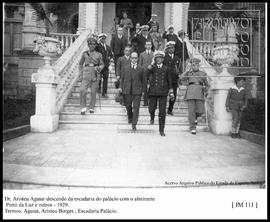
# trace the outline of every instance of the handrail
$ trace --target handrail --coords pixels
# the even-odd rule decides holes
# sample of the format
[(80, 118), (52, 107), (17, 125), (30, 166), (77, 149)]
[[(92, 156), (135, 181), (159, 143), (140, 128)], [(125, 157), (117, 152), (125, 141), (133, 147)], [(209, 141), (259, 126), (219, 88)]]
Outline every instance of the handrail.
[(54, 71), (57, 76), (59, 76), (59, 82), (56, 89), (57, 93), (56, 100), (56, 109), (57, 113), (59, 113), (63, 107), (69, 94), (76, 82), (78, 78), (79, 74), (78, 69), (79, 61), (83, 52), (87, 49), (87, 39), (91, 32), (87, 31), (84, 31), (63, 54), (55, 63), (53, 66)]

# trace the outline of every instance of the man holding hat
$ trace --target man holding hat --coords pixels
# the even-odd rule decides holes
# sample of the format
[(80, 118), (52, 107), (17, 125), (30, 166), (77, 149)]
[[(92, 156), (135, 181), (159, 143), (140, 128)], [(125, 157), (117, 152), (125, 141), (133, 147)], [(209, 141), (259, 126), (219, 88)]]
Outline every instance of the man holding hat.
[(184, 72), (180, 77), (182, 81), (187, 81), (188, 84), (187, 89), (185, 96), (185, 100), (187, 101), (188, 105), (188, 116), (190, 127), (191, 132), (192, 134), (196, 134), (197, 117), (198, 118), (199, 117), (205, 112), (204, 107), (205, 98), (203, 97), (207, 97), (207, 93), (209, 86), (208, 87), (207, 75), (206, 73), (199, 70), (199, 66), (200, 60), (196, 58), (192, 58), (194, 59), (190, 59), (191, 66), (187, 67), (187, 71)]
[(169, 101), (169, 106), (167, 112), (169, 115), (173, 115), (173, 107), (176, 100), (177, 94), (178, 83), (179, 77), (180, 60), (178, 56), (174, 54), (175, 52), (175, 43), (174, 41), (170, 41), (166, 43), (164, 62), (164, 65), (168, 67), (169, 68), (170, 76), (171, 74), (172, 83), (174, 98), (170, 100)]
[(107, 34), (103, 33), (99, 35), (98, 36), (98, 44), (96, 50), (102, 54), (102, 58), (104, 63), (104, 67), (102, 71), (101, 72), (101, 78), (102, 78), (99, 82), (99, 90), (101, 90), (101, 80), (103, 80), (102, 95), (102, 97), (107, 97), (107, 90), (109, 71), (109, 67), (111, 58), (113, 57), (111, 49), (106, 43)]
[(91, 98), (89, 108), (90, 113), (94, 113), (94, 109), (96, 100), (96, 95), (100, 78), (100, 73), (103, 69), (104, 68), (104, 64), (102, 58), (102, 54), (96, 51), (95, 49), (97, 45), (97, 41), (94, 37), (90, 37), (87, 41), (89, 49), (83, 53), (79, 63), (79, 80), (82, 80), (80, 92), (80, 97), (81, 115), (85, 115), (85, 114), (87, 110), (86, 106), (86, 102), (87, 88), (90, 87), (91, 89)]
[(149, 27), (148, 25), (145, 25), (141, 26), (141, 32), (135, 34), (132, 40), (133, 41), (137, 42), (137, 52), (139, 55), (143, 52), (145, 51), (145, 45), (146, 41), (151, 41), (152, 43), (152, 49), (154, 52), (154, 48), (153, 41), (150, 35), (148, 29), (149, 31)]
[(173, 97), (173, 93), (171, 75), (170, 75), (168, 67), (166, 67), (163, 63), (165, 55), (166, 54), (162, 51), (156, 51), (154, 54), (154, 60), (148, 68), (148, 74), (149, 88), (148, 92), (149, 98), (149, 111), (151, 119), (150, 120), (150, 124), (154, 124), (155, 111), (157, 107), (157, 104), (159, 104), (159, 131), (161, 136), (165, 136), (164, 130), (165, 126), (166, 112), (166, 106), (168, 93), (170, 93), (170, 96)]
[(157, 16), (156, 14), (152, 14), (151, 17), (151, 18), (148, 22), (147, 24), (149, 27), (151, 31), (153, 25), (156, 25), (157, 29), (158, 32), (159, 28), (159, 24), (156, 20)]

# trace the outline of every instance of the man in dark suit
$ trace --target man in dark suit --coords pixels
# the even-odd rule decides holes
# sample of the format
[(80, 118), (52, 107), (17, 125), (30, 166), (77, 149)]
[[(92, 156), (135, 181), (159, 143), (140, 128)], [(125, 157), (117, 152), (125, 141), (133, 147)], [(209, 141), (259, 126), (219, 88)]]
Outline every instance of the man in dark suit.
[(164, 66), (163, 64), (165, 53), (161, 51), (156, 51), (154, 54), (154, 62), (149, 65), (148, 70), (149, 89), (148, 93), (149, 97), (149, 111), (151, 119), (150, 120), (150, 124), (154, 124), (155, 111), (157, 107), (157, 104), (159, 104), (159, 131), (161, 136), (165, 136), (164, 130), (165, 126), (166, 112), (166, 106), (168, 93), (170, 93), (170, 97), (173, 98), (173, 93), (171, 77), (168, 67)]
[(185, 66), (186, 62), (189, 58), (188, 50), (187, 49), (186, 42), (184, 40), (185, 36), (185, 32), (182, 30), (181, 29), (178, 33), (178, 37), (179, 36), (177, 44), (179, 45), (178, 48), (175, 49), (175, 54), (180, 58), (181, 62), (181, 66), (180, 70), (182, 74), (183, 73), (185, 69)]
[(153, 41), (150, 35), (148, 29), (149, 31), (149, 26), (147, 25), (145, 25), (141, 27), (141, 32), (135, 34), (132, 40), (132, 42), (135, 42), (137, 46), (137, 51), (136, 51), (139, 55), (143, 52), (145, 51), (145, 45), (146, 41), (151, 41), (152, 43), (152, 51), (154, 51), (154, 46)]
[(130, 58), (131, 50), (131, 46), (129, 45), (127, 45), (124, 50), (124, 56), (120, 57), (117, 62), (116, 74), (117, 80), (120, 80), (121, 78), (122, 73), (125, 66), (130, 64)]
[(169, 106), (167, 112), (169, 115), (173, 115), (173, 108), (177, 95), (178, 82), (179, 76), (178, 78), (179, 73), (180, 63), (180, 59), (174, 54), (175, 50), (175, 43), (174, 41), (170, 41), (166, 43), (166, 51), (163, 64), (169, 68), (170, 75), (171, 75), (174, 98), (174, 99), (169, 101)]
[(152, 50), (151, 51), (152, 45), (151, 41), (146, 41), (146, 42), (145, 46), (146, 50), (140, 54), (139, 59), (139, 65), (143, 68), (144, 72), (143, 84), (144, 102), (144, 106), (148, 106), (148, 100), (147, 83), (147, 69), (150, 64), (151, 64), (154, 54)]
[(132, 130), (136, 132), (136, 127), (138, 120), (140, 104), (143, 86), (143, 69), (137, 64), (138, 60), (138, 55), (135, 51), (131, 55), (131, 63), (128, 65), (124, 67), (121, 78), (120, 85), (120, 89), (119, 89), (123, 94), (124, 99), (124, 103), (126, 107), (128, 118), (128, 124), (132, 123)]
[(119, 26), (117, 30), (117, 34), (113, 36), (111, 41), (110, 46), (114, 56), (115, 69), (116, 71), (117, 65), (118, 58), (124, 55), (124, 49), (128, 42), (127, 38), (124, 36), (123, 31), (123, 27)]
[(112, 57), (112, 52), (110, 47), (106, 44), (106, 41), (107, 35), (103, 33), (98, 36), (98, 43), (96, 50), (102, 54), (102, 58), (105, 66), (103, 70), (101, 72), (101, 78), (102, 78), (99, 82), (99, 90), (101, 90), (101, 81), (103, 80), (102, 98), (103, 97), (107, 97), (107, 90), (108, 82), (109, 70), (110, 60)]

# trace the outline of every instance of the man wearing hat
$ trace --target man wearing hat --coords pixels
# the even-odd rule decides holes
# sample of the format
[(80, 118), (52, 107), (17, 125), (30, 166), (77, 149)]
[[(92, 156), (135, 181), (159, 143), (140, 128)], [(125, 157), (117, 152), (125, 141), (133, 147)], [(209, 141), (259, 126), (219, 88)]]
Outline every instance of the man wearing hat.
[(94, 37), (90, 37), (87, 41), (89, 49), (83, 53), (79, 63), (79, 80), (82, 80), (80, 92), (80, 97), (81, 115), (85, 115), (85, 114), (87, 110), (86, 106), (86, 102), (87, 88), (90, 87), (91, 89), (91, 97), (90, 101), (89, 108), (90, 113), (94, 113), (94, 109), (96, 100), (96, 95), (100, 78), (100, 73), (103, 69), (104, 68), (104, 64), (102, 58), (102, 54), (96, 51), (95, 49), (97, 45), (97, 41)]
[(124, 49), (128, 42), (127, 38), (124, 36), (123, 31), (123, 27), (119, 26), (117, 30), (117, 34), (112, 37), (110, 45), (112, 51), (114, 56), (115, 70), (117, 67), (117, 61), (119, 58), (120, 57), (124, 55)]
[(154, 124), (155, 111), (157, 107), (157, 104), (159, 104), (159, 131), (161, 136), (165, 136), (164, 130), (165, 126), (166, 112), (166, 107), (168, 92), (173, 98), (173, 93), (171, 75), (170, 75), (168, 67), (166, 67), (163, 63), (165, 55), (165, 53), (161, 51), (156, 51), (154, 54), (154, 60), (148, 68), (148, 74), (149, 88), (148, 92), (149, 100), (149, 111), (151, 119), (150, 120), (150, 124)]
[(186, 44), (185, 40), (184, 42), (185, 36), (185, 32), (182, 30), (181, 29), (178, 33), (178, 38), (179, 36), (178, 40), (179, 40), (177, 43), (177, 48), (175, 50), (175, 54), (180, 58), (181, 62), (181, 72), (184, 72), (185, 68), (186, 61), (189, 59), (189, 56)]
[(176, 100), (179, 76), (180, 60), (178, 56), (174, 54), (175, 52), (175, 43), (174, 41), (170, 41), (166, 43), (164, 62), (164, 65), (168, 67), (169, 68), (170, 76), (171, 74), (172, 83), (174, 98), (171, 100), (169, 100), (169, 106), (167, 112), (169, 115), (173, 115), (173, 107)]
[(149, 27), (148, 25), (144, 25), (142, 26), (141, 27), (141, 32), (140, 32), (137, 34), (135, 34), (132, 40), (133, 41), (137, 42), (137, 52), (140, 56), (140, 52), (141, 53), (145, 51), (145, 42), (147, 41), (151, 41), (152, 43), (152, 49), (154, 52), (154, 48), (153, 41), (150, 35), (148, 29), (149, 31)]
[(162, 38), (166, 39), (168, 41), (166, 42), (172, 41), (177, 42), (178, 38), (176, 34), (174, 33), (174, 29), (173, 25), (169, 25), (168, 28), (168, 32), (166, 31), (164, 32)]
[(106, 44), (106, 40), (107, 36), (105, 33), (101, 33), (103, 34), (98, 35), (98, 44), (96, 50), (102, 54), (102, 58), (104, 63), (104, 67), (102, 71), (101, 72), (101, 78), (102, 78), (99, 82), (99, 90), (101, 90), (101, 80), (103, 80), (102, 95), (102, 97), (107, 97), (107, 87), (108, 83), (109, 69), (110, 61), (113, 55), (112, 54), (111, 48)]
[(158, 32), (159, 28), (159, 24), (156, 20), (157, 16), (156, 14), (152, 14), (151, 17), (151, 18), (148, 22), (147, 24), (149, 27), (151, 31), (153, 25), (156, 25), (157, 29)]
[(204, 106), (205, 98), (203, 98), (207, 96), (208, 87), (209, 88), (207, 79), (207, 75), (206, 73), (199, 70), (199, 66), (200, 60), (196, 58), (190, 60), (191, 67), (187, 67), (187, 71), (184, 72), (180, 77), (182, 81), (187, 81), (188, 87), (187, 85), (187, 90), (185, 96), (185, 100), (187, 101), (188, 107), (188, 116), (190, 127), (191, 132), (192, 134), (196, 134), (196, 132), (197, 118), (201, 116), (204, 112)]
[(120, 87), (119, 91), (123, 93), (124, 103), (126, 107), (128, 119), (128, 123), (133, 125), (132, 126), (132, 130), (136, 132), (136, 127), (138, 120), (140, 104), (141, 96), (142, 96), (143, 84), (143, 71), (142, 67), (138, 65), (138, 55), (136, 52), (132, 52), (130, 57), (130, 61), (129, 65), (125, 66), (121, 75)]

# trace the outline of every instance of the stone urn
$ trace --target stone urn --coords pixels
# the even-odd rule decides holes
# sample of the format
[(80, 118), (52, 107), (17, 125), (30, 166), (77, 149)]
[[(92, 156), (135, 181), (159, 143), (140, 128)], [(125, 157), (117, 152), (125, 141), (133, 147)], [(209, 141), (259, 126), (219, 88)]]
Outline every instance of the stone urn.
[(226, 45), (218, 46), (217, 47), (213, 49), (213, 60), (219, 64), (222, 68), (222, 72), (219, 74), (221, 79), (223, 79), (223, 83), (228, 82), (232, 83), (232, 77), (233, 77), (228, 71), (228, 67), (230, 67), (234, 62), (239, 60), (238, 56), (239, 52), (239, 48), (238, 48), (237, 44), (230, 44)]
[(39, 55), (44, 57), (45, 62), (45, 66), (47, 67), (51, 66), (50, 61), (51, 61), (51, 57), (54, 57), (61, 54), (62, 53), (61, 46), (61, 42), (58, 40), (54, 38), (46, 37), (41, 37), (37, 39), (33, 42), (36, 44), (34, 50), (32, 51), (39, 54)]

